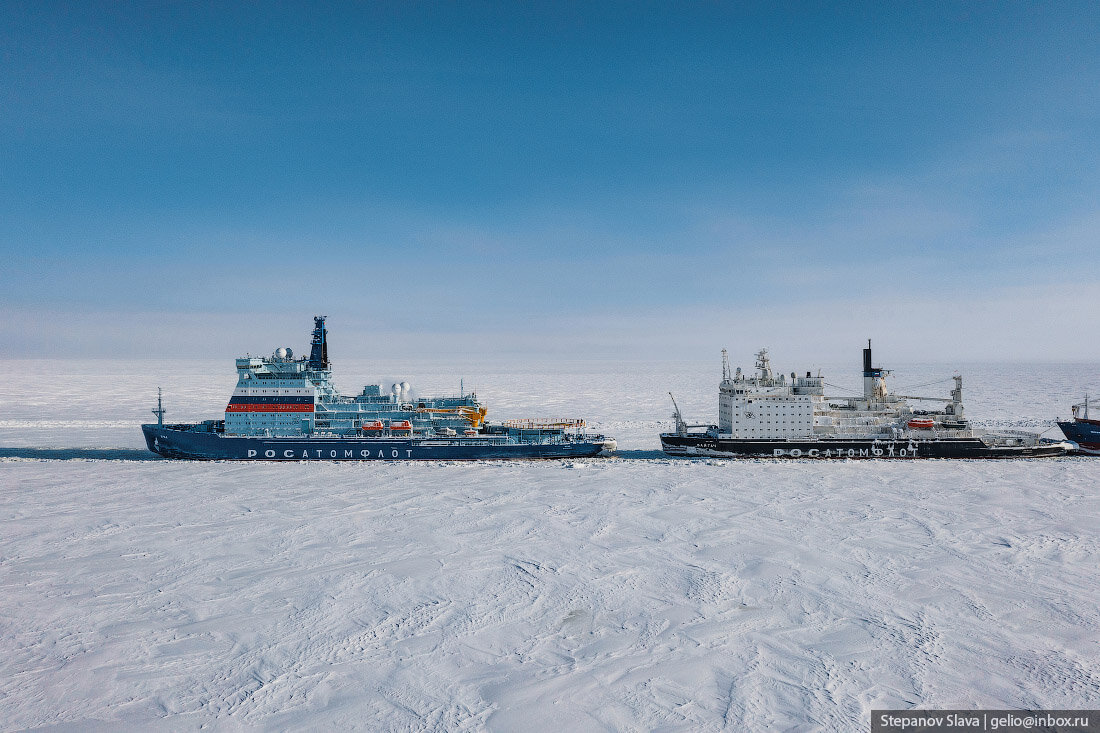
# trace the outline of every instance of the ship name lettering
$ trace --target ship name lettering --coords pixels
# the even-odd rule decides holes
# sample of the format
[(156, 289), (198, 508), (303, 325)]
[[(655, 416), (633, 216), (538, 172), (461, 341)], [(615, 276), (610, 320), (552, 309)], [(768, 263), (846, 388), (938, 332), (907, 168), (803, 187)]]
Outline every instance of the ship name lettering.
[(382, 450), (380, 448), (378, 455), (379, 458), (384, 458), (384, 454)]
[(850, 457), (855, 457), (856, 453), (855, 449), (848, 449), (847, 452), (847, 456)]
[(413, 451), (411, 449), (407, 449), (407, 455), (410, 459)]
[(884, 451), (880, 448), (876, 446), (872, 447), (871, 451), (872, 455), (876, 456), (882, 456)]
[(351, 450), (345, 450), (344, 453), (344, 457), (347, 458), (353, 457), (355, 451)]
[(276, 454), (274, 450), (265, 450), (265, 457), (270, 458), (274, 458)]
[(862, 457), (866, 457), (870, 454), (869, 453), (868, 449), (860, 449), (859, 452), (859, 456)]
[(304, 449), (303, 451), (302, 458), (309, 458), (308, 451)]
[(247, 457), (252, 458), (256, 456), (257, 452), (257, 451), (253, 449), (249, 449)]
[(316, 449), (318, 459), (319, 458), (320, 458), (322, 454), (322, 450), (320, 449)]
[(887, 451), (889, 456), (892, 457), (894, 456), (895, 448), (894, 443), (890, 442), (887, 446)]
[(393, 450), (392, 451), (392, 457), (397, 458), (399, 455), (399, 451), (395, 449)]
[(801, 449), (794, 448), (789, 451), (789, 455), (792, 457), (801, 457), (802, 453)]
[(902, 457), (906, 457), (907, 453), (906, 449), (900, 449), (899, 452), (899, 456)]
[(287, 458), (293, 458), (293, 450), (284, 450), (284, 457)]
[(331, 450), (330, 453), (330, 457), (332, 458), (336, 458), (338, 452), (335, 450)]
[(778, 457), (784, 455), (785, 451), (783, 449), (775, 448), (777, 449), (773, 449), (773, 457)]
[(360, 454), (362, 458), (369, 458), (369, 450), (361, 450)]
[(811, 457), (818, 457), (819, 453), (819, 449), (810, 449), (807, 454)]

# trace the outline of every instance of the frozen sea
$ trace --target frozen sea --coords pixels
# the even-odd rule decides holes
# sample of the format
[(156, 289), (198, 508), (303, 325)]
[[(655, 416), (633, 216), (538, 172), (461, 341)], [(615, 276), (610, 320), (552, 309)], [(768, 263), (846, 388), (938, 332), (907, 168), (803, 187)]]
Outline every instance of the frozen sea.
[[(468, 730), (865, 730), (875, 708), (1095, 708), (1100, 689), (1100, 459), (981, 461), (740, 461), (668, 459), (659, 452), (658, 432), (669, 427), (671, 389), (690, 422), (715, 420), (718, 363), (565, 362), (496, 364), (446, 361), (336, 363), (336, 382), (345, 392), (404, 379), (422, 393), (456, 393), (460, 376), (490, 407), (490, 418), (579, 416), (619, 440), (620, 458), (575, 461), (432, 463), (195, 463), (163, 460), (145, 452), (140, 430), (162, 385), (171, 422), (218, 417), (236, 379), (230, 362), (0, 360), (7, 373), (0, 396), (0, 729), (61, 728)], [(961, 365), (970, 417), (980, 424), (1059, 433), (1053, 424), (1086, 389), (1100, 393), (1100, 365)], [(897, 391), (946, 395), (951, 366), (895, 365)], [(831, 392), (860, 386), (852, 366), (824, 366)]]

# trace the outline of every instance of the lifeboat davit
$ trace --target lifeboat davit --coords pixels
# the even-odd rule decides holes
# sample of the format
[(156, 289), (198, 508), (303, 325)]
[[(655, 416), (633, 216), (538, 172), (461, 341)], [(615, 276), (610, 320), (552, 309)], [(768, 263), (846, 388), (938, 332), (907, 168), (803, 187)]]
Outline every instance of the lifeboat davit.
[(917, 430), (928, 429), (932, 429), (935, 424), (933, 419), (928, 417), (916, 417), (909, 420), (907, 424), (908, 428)]

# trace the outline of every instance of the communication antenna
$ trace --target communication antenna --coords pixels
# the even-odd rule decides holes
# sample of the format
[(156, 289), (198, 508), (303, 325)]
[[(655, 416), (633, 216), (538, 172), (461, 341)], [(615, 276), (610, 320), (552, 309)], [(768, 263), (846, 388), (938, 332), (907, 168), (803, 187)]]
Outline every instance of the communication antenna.
[(465, 396), (464, 387), (464, 379), (460, 377), (460, 397), (464, 397)]
[(158, 419), (158, 427), (163, 427), (163, 417), (166, 412), (162, 405), (162, 391), (160, 387), (158, 387), (158, 397), (157, 408), (152, 410), (152, 412)]
[(728, 351), (724, 347), (721, 352), (722, 354), (722, 377), (723, 381), (730, 381), (731, 377), (728, 359)]

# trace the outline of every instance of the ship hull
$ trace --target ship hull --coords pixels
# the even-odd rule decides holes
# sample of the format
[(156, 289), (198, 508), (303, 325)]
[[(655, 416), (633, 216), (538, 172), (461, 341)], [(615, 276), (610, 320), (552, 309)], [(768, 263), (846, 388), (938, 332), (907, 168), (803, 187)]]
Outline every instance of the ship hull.
[(763, 457), (813, 459), (869, 459), (873, 458), (907, 460), (923, 458), (993, 459), (1000, 458), (1052, 457), (1065, 455), (1070, 447), (1064, 443), (1043, 443), (1031, 446), (1004, 446), (990, 447), (977, 438), (950, 438), (899, 440), (840, 439), (802, 440), (781, 439), (761, 440), (722, 438), (704, 435), (661, 434), (662, 449), (671, 456), (701, 456), (735, 458), (759, 458)]
[(316, 437), (262, 437), (228, 436), (211, 432), (190, 431), (191, 425), (147, 425), (142, 427), (149, 450), (168, 458), (195, 460), (298, 461), (466, 460), (556, 458), (572, 458), (591, 457), (612, 452), (615, 446), (614, 441), (602, 438), (587, 440), (539, 443), (535, 442), (510, 442), (487, 437), (421, 438), (382, 437), (372, 438), (322, 436)]
[(1100, 455), (1100, 420), (1083, 420), (1059, 421), (1058, 426), (1068, 439), (1078, 444), (1080, 452), (1095, 455)]

